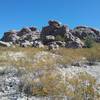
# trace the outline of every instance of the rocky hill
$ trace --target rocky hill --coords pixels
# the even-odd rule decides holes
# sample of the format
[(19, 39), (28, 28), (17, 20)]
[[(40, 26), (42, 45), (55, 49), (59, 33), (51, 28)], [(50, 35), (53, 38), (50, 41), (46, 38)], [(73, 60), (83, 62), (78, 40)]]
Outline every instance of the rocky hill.
[[(72, 29), (71, 30), (68, 26), (60, 24), (59, 22), (50, 20), (48, 23), (48, 26), (43, 27), (41, 31), (34, 27), (30, 27), (24, 28), (18, 31), (14, 30), (7, 32), (5, 32), (3, 37), (1, 38), (0, 45), (0, 100), (100, 100), (100, 45), (100, 31), (96, 29), (90, 27), (82, 26), (77, 26), (76, 28)], [(91, 47), (92, 45), (92, 41), (93, 43), (93, 47)]]
[(70, 29), (68, 26), (64, 25), (63, 25), (57, 21), (53, 20), (49, 20), (51, 21), (48, 21), (48, 26), (43, 27), (41, 31), (40, 32), (37, 28), (33, 27), (27, 27), (20, 29), (22, 30), (15, 31), (17, 30), (12, 30), (8, 32), (5, 32), (3, 37), (1, 38), (0, 45), (2, 46), (6, 46), (8, 47), (13, 45), (14, 46), (19, 45), (17, 46), (25, 47), (29, 47), (27, 46), (39, 48), (44, 48), (44, 46), (48, 46), (48, 49), (56, 49), (60, 47), (73, 48), (82, 48), (86, 47), (85, 43), (83, 42), (85, 41), (87, 37), (91, 37), (92, 40), (96, 42), (100, 43), (100, 31), (96, 29), (90, 27), (82, 26), (78, 26), (73, 29)]

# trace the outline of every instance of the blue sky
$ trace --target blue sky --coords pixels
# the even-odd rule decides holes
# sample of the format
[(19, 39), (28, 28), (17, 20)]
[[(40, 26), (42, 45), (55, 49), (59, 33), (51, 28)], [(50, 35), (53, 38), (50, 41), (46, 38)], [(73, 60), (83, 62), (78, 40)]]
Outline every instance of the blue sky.
[(0, 0), (0, 38), (3, 34), (3, 32), (13, 29), (21, 29), (22, 27), (31, 26), (35, 26), (39, 28), (40, 30), (43, 26), (47, 25), (48, 20), (50, 19), (54, 19), (59, 21), (63, 23), (64, 24), (68, 25), (72, 28), (78, 25), (86, 25), (91, 26), (96, 28), (100, 28), (100, 0)]

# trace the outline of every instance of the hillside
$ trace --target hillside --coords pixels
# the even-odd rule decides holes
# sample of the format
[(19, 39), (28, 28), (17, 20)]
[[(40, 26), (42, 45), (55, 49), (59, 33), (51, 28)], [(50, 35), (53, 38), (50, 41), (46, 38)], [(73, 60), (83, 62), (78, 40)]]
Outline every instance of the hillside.
[(5, 32), (3, 37), (1, 38), (0, 45), (0, 100), (100, 100), (100, 31), (96, 29), (90, 27), (84, 26), (77, 26), (76, 28), (72, 29), (65, 25), (63, 25), (57, 21), (52, 21), (51, 19), (48, 23), (48, 26), (43, 27), (41, 31), (34, 27), (30, 27), (24, 28), (20, 30), (12, 30), (8, 32)]

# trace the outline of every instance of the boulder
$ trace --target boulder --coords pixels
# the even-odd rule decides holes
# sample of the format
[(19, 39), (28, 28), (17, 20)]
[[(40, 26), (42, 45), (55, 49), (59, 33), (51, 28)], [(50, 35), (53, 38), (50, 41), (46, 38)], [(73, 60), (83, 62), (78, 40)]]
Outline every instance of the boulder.
[(59, 49), (59, 44), (58, 46), (56, 42), (52, 42), (48, 44), (48, 49), (50, 50), (54, 50)]
[(68, 41), (74, 41), (75, 40), (75, 36), (73, 36), (71, 32), (67, 32), (65, 35), (65, 39), (66, 43)]
[(27, 27), (23, 28), (19, 31), (17, 35), (20, 36), (27, 35), (25, 34), (31, 33), (31, 29)]
[(27, 34), (29, 35), (25, 35), (21, 36), (19, 40), (21, 41), (25, 41), (26, 40), (31, 42), (40, 38), (40, 36), (39, 35), (35, 35)]
[[(54, 35), (54, 37), (59, 36), (67, 39), (65, 40), (67, 41), (75, 39), (74, 38), (74, 37), (70, 31), (71, 30), (67, 27), (69, 26), (63, 25), (62, 26), (59, 22), (55, 21), (51, 21), (51, 20), (47, 23), (49, 23), (49, 25), (45, 27), (44, 26), (41, 32), (41, 37), (43, 41), (44, 44), (48, 44), (46, 40), (46, 37), (50, 36), (52, 36), (53, 37)], [(51, 40), (50, 42), (52, 42)], [(53, 40), (53, 39), (52, 38), (52, 40)], [(50, 38), (51, 38), (51, 37), (50, 37)]]
[(30, 42), (26, 40), (20, 43), (21, 48), (22, 47), (27, 47), (32, 46), (31, 42)]
[(59, 28), (61, 24), (62, 23), (60, 23), (57, 21), (53, 20), (49, 20), (48, 22), (49, 26), (56, 27), (54, 28)]
[(28, 33), (31, 32), (31, 29), (27, 27), (23, 28), (22, 28), (20, 32), (24, 33)]
[(46, 40), (50, 41), (54, 41), (55, 39), (55, 37), (51, 35), (47, 35), (49, 36), (46, 36)]
[(40, 39), (40, 35), (34, 35), (36, 34), (28, 36), (28, 38), (30, 41), (34, 41)]
[(11, 47), (11, 44), (8, 42), (6, 42), (0, 41), (0, 46), (7, 47)]
[(14, 30), (7, 32), (4, 33), (4, 35), (1, 40), (5, 42), (11, 42), (15, 43), (19, 38), (17, 35), (17, 31), (12, 31)]
[(77, 38), (73, 41), (69, 41), (66, 45), (67, 48), (83, 48), (84, 47), (84, 43), (78, 38)]
[(55, 40), (55, 36), (51, 35), (48, 35), (43, 38), (42, 39), (44, 43), (44, 44), (48, 44), (49, 42), (53, 42)]
[(59, 41), (55, 41), (57, 45), (59, 45), (61, 47), (65, 47), (66, 46), (66, 42)]
[(51, 26), (51, 24), (48, 25), (50, 26), (43, 27), (42, 32), (41, 30), (41, 35), (45, 36), (50, 35), (56, 36), (57, 35), (63, 35), (70, 30), (69, 29), (67, 26), (63, 25), (57, 25), (60, 27), (55, 27)]
[(33, 45), (31, 46), (38, 48), (44, 48), (44, 46), (42, 42), (37, 40), (38, 41), (33, 41)]
[(78, 26), (71, 31), (74, 36), (76, 36), (81, 39), (84, 39), (88, 36), (93, 37), (91, 38), (96, 39), (99, 35), (100, 37), (100, 31), (97, 30), (89, 27), (83, 26)]
[(100, 30), (89, 27), (89, 29), (90, 29), (98, 36), (100, 36)]

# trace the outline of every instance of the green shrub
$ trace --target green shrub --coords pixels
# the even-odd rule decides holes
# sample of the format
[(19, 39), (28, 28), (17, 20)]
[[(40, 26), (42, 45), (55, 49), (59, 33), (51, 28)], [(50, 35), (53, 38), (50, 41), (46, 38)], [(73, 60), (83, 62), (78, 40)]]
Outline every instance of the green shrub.
[(93, 38), (89, 36), (87, 36), (85, 40), (85, 45), (88, 49), (89, 48), (93, 47), (93, 42), (94, 44)]

